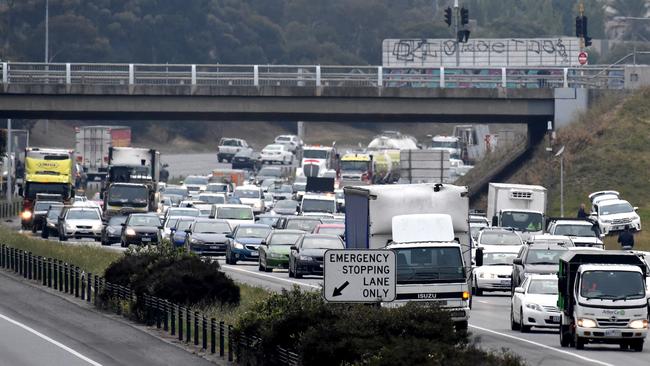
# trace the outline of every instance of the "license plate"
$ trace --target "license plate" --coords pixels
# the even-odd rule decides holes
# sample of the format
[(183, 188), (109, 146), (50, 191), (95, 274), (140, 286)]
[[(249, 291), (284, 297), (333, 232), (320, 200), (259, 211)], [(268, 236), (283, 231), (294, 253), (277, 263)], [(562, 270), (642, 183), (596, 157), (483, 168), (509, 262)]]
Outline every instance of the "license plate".
[(620, 337), (621, 335), (621, 334), (620, 330), (608, 329), (609, 330), (605, 330), (605, 336), (610, 337)]
[(508, 280), (503, 280), (499, 282), (503, 285), (509, 285), (511, 282)]
[(212, 249), (218, 249), (218, 246), (213, 245), (208, 248)]
[(251, 256), (258, 256), (258, 251), (251, 251)]
[(554, 323), (559, 323), (560, 321), (560, 316), (551, 316), (550, 319), (551, 322)]
[(150, 242), (151, 240), (151, 238), (145, 237), (143, 237), (142, 240), (144, 242)]
[(611, 229), (615, 231), (622, 230), (622, 226), (615, 226)]

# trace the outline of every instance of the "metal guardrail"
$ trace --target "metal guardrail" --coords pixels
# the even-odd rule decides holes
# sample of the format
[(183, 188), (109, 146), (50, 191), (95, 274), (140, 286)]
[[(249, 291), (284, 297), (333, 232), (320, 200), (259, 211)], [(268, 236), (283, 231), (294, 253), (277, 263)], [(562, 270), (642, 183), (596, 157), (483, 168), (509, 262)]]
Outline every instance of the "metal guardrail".
[(45, 85), (121, 85), (128, 86), (149, 85), (198, 87), (203, 86), (280, 86), (303, 87), (377, 87), (422, 88), (550, 88), (564, 87), (608, 89), (624, 89), (624, 67), (610, 65), (574, 67), (511, 67), (459, 68), (451, 67), (429, 68), (407, 68), (372, 66), (265, 65), (193, 65), (169, 64), (40, 63), (3, 62), (0, 66), (2, 70), (2, 84)]
[(16, 199), (10, 202), (6, 201), (0, 201), (0, 219), (13, 218), (19, 216), (22, 205), (22, 199)]
[[(125, 315), (126, 309), (133, 309), (133, 305), (138, 299), (136, 293), (128, 287), (110, 283), (98, 275), (86, 272), (73, 264), (54, 258), (38, 256), (26, 251), (2, 244), (0, 248), (0, 268), (13, 272), (25, 279), (34, 281), (44, 286), (73, 296), (101, 308), (110, 310), (119, 315)], [(192, 344), (203, 352), (210, 353), (230, 362), (248, 361), (251, 357), (246, 357), (247, 352), (257, 348), (261, 339), (255, 336), (235, 333), (233, 326), (201, 313), (160, 298), (144, 294), (142, 299), (145, 306), (140, 309), (144, 324), (153, 326), (187, 344)], [(268, 355), (278, 364), (293, 366), (301, 365), (300, 357), (290, 350), (278, 347), (274, 353)]]

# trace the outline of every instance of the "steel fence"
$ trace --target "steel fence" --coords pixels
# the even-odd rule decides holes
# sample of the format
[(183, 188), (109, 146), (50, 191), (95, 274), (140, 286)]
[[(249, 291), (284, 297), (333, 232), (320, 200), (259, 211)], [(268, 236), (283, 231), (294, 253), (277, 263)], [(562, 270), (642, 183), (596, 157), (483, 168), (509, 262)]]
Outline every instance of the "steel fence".
[(625, 84), (624, 66), (542, 67), (469, 67), (409, 68), (370, 66), (271, 65), (198, 65), (164, 64), (38, 63), (5, 63), (0, 63), (2, 71), (2, 85), (109, 85), (190, 87), (209, 86), (229, 87), (242, 86), (262, 87), (267, 86), (282, 87), (312, 87), (429, 88), (555, 88), (561, 87), (609, 89), (623, 89)]
[(0, 219), (12, 218), (18, 216), (22, 207), (22, 199), (14, 199), (16, 200), (8, 201), (4, 200), (0, 202)]
[[(145, 324), (156, 328), (189, 345), (193, 345), (198, 349), (232, 362), (243, 363), (251, 357), (246, 351), (256, 350), (261, 345), (261, 338), (251, 335), (236, 333), (233, 326), (197, 311), (148, 294), (138, 295), (128, 287), (108, 282), (103, 277), (87, 272), (75, 265), (58, 259), (39, 256), (27, 251), (2, 244), (0, 248), (0, 268), (14, 273), (19, 276), (39, 283), (43, 286), (75, 297), (99, 307), (112, 311), (117, 314), (134, 317), (129, 311), (137, 311), (135, 318), (140, 319)], [(293, 351), (278, 346), (274, 353), (268, 355), (272, 360), (265, 363), (295, 366), (301, 365), (300, 357)], [(134, 307), (135, 303), (144, 304), (139, 308)]]

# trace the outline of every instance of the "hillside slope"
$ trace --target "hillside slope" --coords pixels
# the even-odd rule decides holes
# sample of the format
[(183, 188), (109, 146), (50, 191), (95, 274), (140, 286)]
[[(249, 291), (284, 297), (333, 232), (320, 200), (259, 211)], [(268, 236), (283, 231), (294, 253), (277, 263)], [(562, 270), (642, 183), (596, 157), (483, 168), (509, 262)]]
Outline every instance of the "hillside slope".
[[(514, 183), (531, 184), (541, 184), (549, 189), (549, 215), (560, 216), (560, 163), (554, 152), (565, 146), (564, 160), (565, 184), (565, 216), (574, 217), (581, 202), (588, 205), (588, 193), (600, 190), (616, 190), (633, 205), (639, 207), (639, 212), (646, 229), (636, 239), (646, 250), (650, 249), (650, 191), (648, 187), (650, 180), (650, 89), (643, 89), (624, 97), (603, 97), (591, 107), (590, 111), (580, 117), (569, 126), (558, 130), (552, 153), (546, 151), (546, 143), (537, 146), (530, 159), (522, 164), (522, 168), (512, 174), (506, 181)], [(610, 237), (606, 240), (610, 247), (614, 247), (616, 240)]]

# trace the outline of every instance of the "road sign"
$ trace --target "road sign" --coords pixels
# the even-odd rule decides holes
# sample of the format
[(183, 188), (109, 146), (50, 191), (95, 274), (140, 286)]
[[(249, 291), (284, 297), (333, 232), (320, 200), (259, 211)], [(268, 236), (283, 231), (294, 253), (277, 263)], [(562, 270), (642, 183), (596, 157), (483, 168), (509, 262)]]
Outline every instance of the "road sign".
[(396, 290), (395, 257), (395, 252), (388, 250), (328, 250), (324, 257), (324, 297), (327, 302), (361, 302), (370, 303), (394, 301)]
[(588, 53), (583, 51), (578, 55), (578, 60), (580, 65), (584, 65), (587, 64), (588, 60)]

